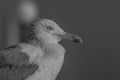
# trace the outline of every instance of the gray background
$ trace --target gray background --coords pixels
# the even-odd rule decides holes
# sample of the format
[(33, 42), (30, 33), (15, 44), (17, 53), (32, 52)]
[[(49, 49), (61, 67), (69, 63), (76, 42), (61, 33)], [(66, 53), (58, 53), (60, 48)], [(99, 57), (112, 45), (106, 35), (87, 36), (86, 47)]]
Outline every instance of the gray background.
[[(57, 80), (120, 80), (120, 65), (119, 61), (120, 61), (119, 44), (120, 38), (119, 39), (120, 33), (119, 29), (120, 25), (120, 9), (119, 2), (115, 1), (97, 0), (83, 0), (85, 1), (77, 0), (39, 0), (41, 1), (36, 0), (36, 2), (40, 8), (40, 16), (44, 18), (48, 18), (56, 21), (65, 31), (77, 34), (77, 35), (81, 36), (84, 42), (81, 46), (81, 44), (77, 44), (70, 41), (65, 40), (60, 43), (66, 48), (67, 52), (65, 59), (65, 62), (61, 71), (58, 77), (57, 76)], [(9, 0), (7, 1), (3, 0), (5, 1), (0, 1), (0, 23), (1, 27), (0, 38), (0, 44), (1, 48), (5, 47), (5, 39), (4, 37), (6, 33), (5, 29), (6, 29), (5, 25), (8, 18), (7, 16), (9, 11), (11, 13), (8, 8), (14, 9), (13, 8), (9, 6), (16, 3), (11, 3), (11, 4), (7, 6), (7, 4), (11, 1)]]

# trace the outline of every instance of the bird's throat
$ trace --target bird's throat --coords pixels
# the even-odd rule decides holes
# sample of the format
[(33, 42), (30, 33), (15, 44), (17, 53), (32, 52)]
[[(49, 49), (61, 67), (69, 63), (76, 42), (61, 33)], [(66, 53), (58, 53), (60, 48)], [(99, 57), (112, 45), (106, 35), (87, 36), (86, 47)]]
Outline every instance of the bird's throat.
[(65, 50), (60, 44), (54, 43), (48, 43), (50, 44), (46, 44), (44, 45), (45, 49), (44, 47), (45, 54), (43, 55), (48, 58), (48, 57), (51, 58), (57, 58), (55, 59), (59, 58), (60, 55), (64, 55), (65, 51)]

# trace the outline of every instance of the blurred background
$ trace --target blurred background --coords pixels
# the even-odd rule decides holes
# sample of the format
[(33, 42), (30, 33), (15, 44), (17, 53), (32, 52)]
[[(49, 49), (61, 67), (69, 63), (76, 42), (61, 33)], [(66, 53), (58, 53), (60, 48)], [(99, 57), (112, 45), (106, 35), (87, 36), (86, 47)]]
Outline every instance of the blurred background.
[(60, 42), (67, 50), (67, 52), (64, 65), (58, 77), (57, 76), (57, 80), (120, 80), (120, 48), (119, 50), (120, 44), (119, 46), (120, 37), (119, 39), (120, 33), (120, 7), (119, 2), (115, 1), (97, 0), (83, 0), (85, 1), (79, 0), (27, 0), (0, 0), (0, 49), (4, 48), (11, 45), (17, 44), (17, 43), (26, 41), (27, 35), (28, 24), (30, 24), (36, 17), (47, 18), (51, 19), (57, 22), (65, 31), (77, 34), (77, 35), (81, 36), (84, 42), (81, 46), (81, 44), (77, 44), (70, 41), (65, 40), (61, 42)]

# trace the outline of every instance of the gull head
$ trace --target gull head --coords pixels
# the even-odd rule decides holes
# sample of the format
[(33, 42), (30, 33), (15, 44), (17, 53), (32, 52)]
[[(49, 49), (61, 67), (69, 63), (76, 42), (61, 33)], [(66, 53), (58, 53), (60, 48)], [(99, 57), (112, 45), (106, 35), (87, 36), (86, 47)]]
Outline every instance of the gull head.
[(62, 29), (60, 27), (57, 23), (52, 20), (48, 19), (40, 19), (38, 20), (34, 23), (35, 29), (34, 28), (35, 32), (35, 36), (40, 40), (46, 43), (58, 43), (59, 41), (63, 39), (67, 39), (71, 40), (75, 42), (81, 42), (82, 44), (82, 40), (79, 36), (72, 34), (71, 34), (67, 32), (66, 32)]

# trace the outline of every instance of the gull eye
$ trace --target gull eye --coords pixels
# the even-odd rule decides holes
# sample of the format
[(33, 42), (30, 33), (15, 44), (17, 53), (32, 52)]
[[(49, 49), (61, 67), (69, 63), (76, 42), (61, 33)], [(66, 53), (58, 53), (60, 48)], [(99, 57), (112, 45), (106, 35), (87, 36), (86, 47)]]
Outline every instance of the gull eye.
[(46, 30), (53, 30), (55, 29), (50, 26), (45, 27), (48, 29)]

